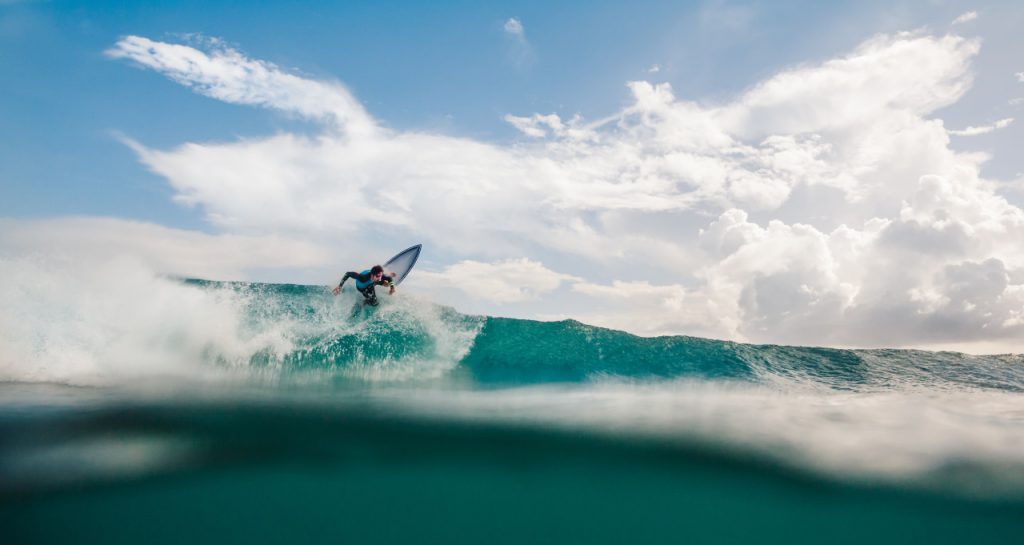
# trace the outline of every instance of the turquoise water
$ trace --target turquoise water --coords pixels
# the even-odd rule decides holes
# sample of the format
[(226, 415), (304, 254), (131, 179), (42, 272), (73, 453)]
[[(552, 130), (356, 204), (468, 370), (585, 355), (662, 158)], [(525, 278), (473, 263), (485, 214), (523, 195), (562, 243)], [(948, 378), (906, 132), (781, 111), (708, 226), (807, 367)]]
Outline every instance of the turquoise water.
[(1019, 543), (1024, 521), (1024, 358), (894, 350), (857, 350), (749, 345), (688, 337), (642, 338), (571, 321), (543, 322), (465, 315), (401, 292), (372, 310), (320, 287), (141, 279), (62, 294), (46, 288), (44, 274), (42, 288), (3, 292), (0, 376), (0, 520), (5, 543), (485, 543)]

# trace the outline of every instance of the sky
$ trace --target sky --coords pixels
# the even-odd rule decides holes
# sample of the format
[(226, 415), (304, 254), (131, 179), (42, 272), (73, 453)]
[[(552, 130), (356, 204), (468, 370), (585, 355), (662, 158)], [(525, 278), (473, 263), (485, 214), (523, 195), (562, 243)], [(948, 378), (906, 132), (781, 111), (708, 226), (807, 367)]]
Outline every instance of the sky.
[(1024, 120), (1024, 6), (1018, 2), (732, 2), (55, 2), (0, 0), (0, 261), (59, 259), (84, 269), (127, 258), (161, 275), (327, 285), (420, 242), (425, 252), (401, 291), (470, 313), (549, 320), (569, 318), (644, 335), (690, 335), (757, 343), (1024, 352)]

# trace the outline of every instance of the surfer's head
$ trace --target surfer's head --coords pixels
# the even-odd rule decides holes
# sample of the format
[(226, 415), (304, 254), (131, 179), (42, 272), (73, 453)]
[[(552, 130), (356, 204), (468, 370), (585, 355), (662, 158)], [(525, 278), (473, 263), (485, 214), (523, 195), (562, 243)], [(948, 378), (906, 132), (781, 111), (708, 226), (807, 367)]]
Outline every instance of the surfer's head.
[(371, 268), (370, 273), (373, 280), (379, 280), (382, 278), (384, 271), (383, 267), (379, 265), (376, 265)]

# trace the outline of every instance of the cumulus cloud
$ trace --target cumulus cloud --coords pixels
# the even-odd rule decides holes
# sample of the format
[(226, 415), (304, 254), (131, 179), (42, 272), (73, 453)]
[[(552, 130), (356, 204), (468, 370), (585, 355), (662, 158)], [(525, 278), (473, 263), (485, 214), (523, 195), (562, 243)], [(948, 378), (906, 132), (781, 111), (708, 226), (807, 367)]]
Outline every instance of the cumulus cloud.
[(959, 130), (951, 130), (948, 132), (952, 135), (963, 136), (973, 136), (990, 133), (1007, 127), (1015, 120), (1012, 118), (1006, 118), (989, 125), (981, 126), (970, 126), (965, 129)]
[[(647, 334), (690, 333), (753, 341), (809, 344), (966, 346), (981, 341), (1019, 348), (1024, 268), (1022, 211), (995, 194), (994, 184), (979, 175), (986, 154), (956, 152), (941, 119), (930, 117), (963, 96), (972, 84), (971, 63), (981, 44), (961, 37), (906, 33), (874, 37), (843, 57), (778, 73), (725, 103), (711, 106), (677, 97), (671, 85), (629, 82), (630, 104), (605, 118), (564, 120), (555, 114), (509, 114), (505, 119), (530, 139), (510, 146), (426, 133), (373, 130), (341, 134), (334, 129), (362, 111), (342, 86), (298, 78), (236, 54), (223, 61), (234, 67), (264, 67), (256, 93), (216, 91), (253, 85), (251, 71), (208, 68), (206, 60), (224, 56), (146, 40), (129, 59), (213, 97), (300, 113), (310, 89), (339, 91), (344, 116), (317, 109), (307, 116), (324, 121), (324, 132), (314, 136), (284, 134), (229, 143), (190, 143), (161, 151), (127, 140), (147, 166), (168, 180), (183, 204), (201, 207), (214, 226), (241, 236), (273, 235), (321, 242), (345, 237), (357, 248), (383, 238), (422, 239), (452, 258), (453, 268), (417, 277), (491, 302), (539, 312), (529, 304), (559, 294), (577, 318)], [(184, 68), (168, 68), (166, 59), (200, 59)]]
[(897, 218), (872, 220), (855, 229), (844, 225), (828, 233), (806, 225), (771, 222), (765, 227), (751, 224), (740, 214), (728, 211), (717, 222), (728, 227), (706, 231), (719, 240), (732, 232), (741, 231), (728, 256), (705, 269), (707, 293), (701, 295), (733, 310), (725, 314), (740, 317), (731, 336), (801, 343), (812, 337), (824, 344), (862, 345), (866, 337), (884, 345), (912, 337), (921, 343), (967, 343), (977, 337), (992, 336), (1006, 339), (1023, 331), (1013, 321), (1021, 303), (1023, 254), (1013, 248), (1016, 239), (1024, 234), (1024, 212), (992, 193), (990, 188), (976, 180), (923, 176), (912, 199), (904, 204)]

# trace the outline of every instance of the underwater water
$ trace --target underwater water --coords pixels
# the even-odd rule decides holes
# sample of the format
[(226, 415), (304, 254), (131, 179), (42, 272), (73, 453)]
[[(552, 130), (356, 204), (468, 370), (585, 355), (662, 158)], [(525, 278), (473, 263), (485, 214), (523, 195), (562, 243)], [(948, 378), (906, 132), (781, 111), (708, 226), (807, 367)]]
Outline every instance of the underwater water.
[(645, 338), (570, 321), (545, 322), (465, 315), (406, 293), (384, 298), (378, 308), (362, 308), (351, 292), (335, 299), (325, 287), (164, 279), (130, 266), (80, 273), (74, 282), (47, 267), (0, 261), (6, 282), (0, 289), (0, 526), (4, 543), (567, 543), (1021, 543), (1024, 516), (1024, 356), (983, 356), (903, 350), (861, 350), (751, 345), (688, 337)]

